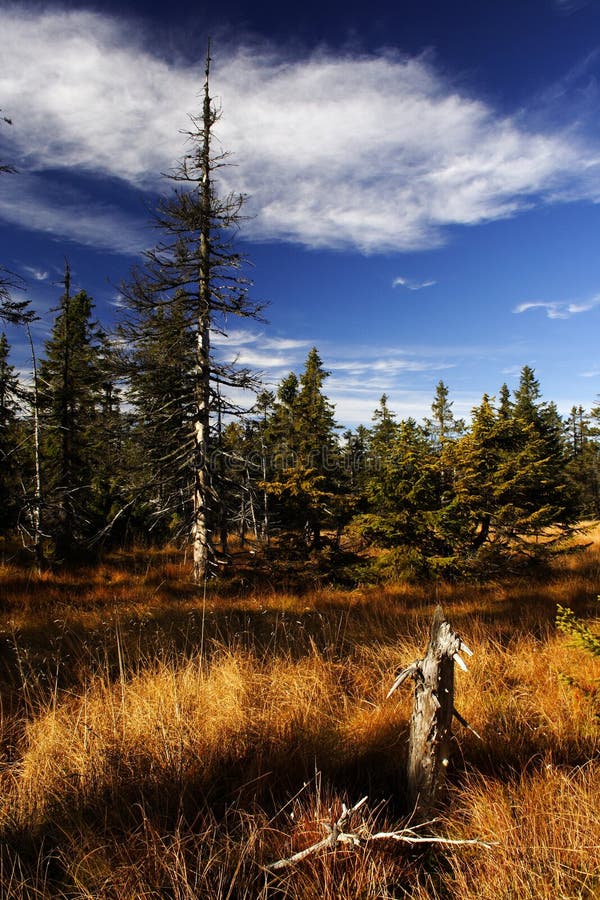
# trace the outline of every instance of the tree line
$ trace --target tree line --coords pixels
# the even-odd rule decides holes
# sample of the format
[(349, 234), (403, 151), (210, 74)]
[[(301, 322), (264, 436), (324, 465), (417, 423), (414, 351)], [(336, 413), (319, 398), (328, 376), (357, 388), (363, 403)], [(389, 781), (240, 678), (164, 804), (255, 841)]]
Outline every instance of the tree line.
[[(215, 176), (227, 155), (213, 147), (218, 114), (209, 94), (210, 59), (208, 55), (201, 115), (190, 119), (189, 148), (173, 176), (175, 187), (155, 212), (160, 239), (121, 287), (121, 318), (110, 334), (95, 318), (93, 300), (85, 290), (73, 291), (68, 262), (50, 335), (37, 359), (29, 327), (36, 314), (25, 300), (15, 300), (15, 279), (5, 270), (0, 270), (0, 317), (28, 332), (32, 353), (32, 376), (25, 384), (16, 375), (5, 333), (0, 336), (0, 535), (20, 537), (41, 566), (138, 540), (182, 541), (191, 547), (196, 582), (218, 572), (227, 561), (232, 533), (243, 541), (250, 532), (265, 548), (276, 537), (278, 548), (305, 554), (339, 551), (341, 535), (349, 529), (359, 542), (384, 549), (387, 563), (397, 575), (451, 572), (543, 556), (557, 549), (583, 516), (600, 517), (600, 409), (574, 408), (566, 421), (543, 398), (533, 369), (525, 367), (513, 396), (504, 384), (496, 397), (484, 395), (468, 426), (454, 416), (447, 386), (440, 380), (426, 421), (397, 420), (383, 394), (370, 424), (342, 434), (324, 388), (328, 374), (315, 347), (309, 353), (302, 372), (288, 374), (274, 391), (264, 390), (253, 373), (227, 357), (227, 331), (231, 320), (261, 318), (261, 306), (250, 298), (245, 262), (234, 246), (245, 197), (218, 193)], [(255, 397), (249, 411), (242, 410), (230, 399), (242, 390)]]
[[(582, 517), (600, 518), (600, 409), (574, 408), (566, 420), (543, 398), (533, 369), (525, 366), (513, 396), (503, 385), (496, 400), (485, 394), (468, 424), (454, 417), (448, 387), (440, 380), (427, 420), (397, 419), (383, 394), (370, 424), (342, 434), (324, 388), (328, 374), (316, 348), (311, 349), (302, 372), (286, 375), (275, 391), (261, 390), (250, 413), (234, 415), (216, 386), (211, 392), (209, 431), (203, 451), (205, 547), (208, 562), (200, 577), (218, 572), (227, 559), (231, 534), (302, 555), (339, 549), (341, 535), (349, 530), (363, 545), (382, 548), (398, 575), (458, 571), (473, 566), (505, 565), (508, 560), (534, 559), (558, 549)], [(138, 541), (194, 543), (197, 516), (197, 443), (193, 369), (180, 345), (189, 338), (178, 309), (152, 313), (150, 326), (126, 350), (93, 319), (93, 303), (86, 291), (70, 294), (68, 268), (61, 302), (37, 366), (36, 390), (16, 377), (5, 334), (0, 339), (0, 534), (18, 534), (41, 559), (70, 560), (102, 548)]]

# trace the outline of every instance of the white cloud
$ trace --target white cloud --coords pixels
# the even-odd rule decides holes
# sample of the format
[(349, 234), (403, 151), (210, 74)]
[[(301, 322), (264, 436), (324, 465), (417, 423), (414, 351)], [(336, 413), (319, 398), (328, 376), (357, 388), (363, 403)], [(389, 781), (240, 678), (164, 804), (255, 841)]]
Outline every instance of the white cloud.
[(96, 200), (91, 196), (76, 189), (53, 185), (39, 175), (4, 177), (0, 192), (0, 217), (7, 223), (75, 241), (79, 244), (101, 248), (135, 256), (151, 243), (151, 232), (146, 223), (122, 211), (115, 205)]
[(513, 366), (508, 366), (501, 369), (501, 374), (504, 375), (515, 378), (519, 377), (522, 370), (522, 365), (511, 365)]
[[(557, 200), (583, 193), (598, 197), (598, 158), (571, 134), (530, 132), (521, 124), (526, 118), (499, 117), (489, 105), (459, 92), (423, 57), (407, 58), (391, 53), (368, 56), (323, 52), (287, 60), (274, 50), (216, 47), (212, 89), (222, 102), (224, 114), (217, 131), (224, 147), (235, 154), (235, 169), (226, 170), (227, 186), (251, 194), (251, 218), (244, 232), (255, 239), (291, 240), (313, 247), (352, 247), (367, 252), (423, 248), (442, 243), (447, 225), (479, 223), (511, 215), (541, 198)], [(197, 110), (202, 67), (152, 55), (136, 28), (123, 20), (87, 11), (49, 11), (21, 4), (0, 9), (0, 98), (16, 124), (3, 139), (12, 141), (12, 155), (24, 173), (54, 169), (120, 178), (139, 188), (156, 188), (160, 172), (170, 169), (183, 150), (187, 113)], [(41, 199), (31, 178), (19, 178), (23, 209), (4, 201), (0, 213), (10, 221), (108, 247), (112, 220), (125, 238), (124, 248), (133, 252), (141, 237), (132, 223), (121, 220), (115, 209), (80, 205), (66, 210), (55, 195)], [(73, 224), (74, 212), (81, 227), (79, 237)]]
[(436, 281), (432, 280), (422, 281), (415, 281), (398, 275), (392, 282), (392, 287), (405, 287), (412, 291), (416, 291), (435, 285)]
[(214, 334), (211, 341), (217, 348), (226, 347), (228, 359), (235, 359), (236, 364), (249, 367), (262, 373), (267, 386), (273, 386), (290, 370), (301, 371), (311, 342), (279, 336), (269, 336), (260, 331), (242, 328), (232, 329), (225, 334)]
[(300, 340), (281, 337), (269, 337), (261, 336), (261, 345), (265, 348), (283, 351), (288, 350), (304, 350), (313, 346), (313, 342), (305, 340)]
[(24, 266), (23, 271), (32, 278), (37, 281), (46, 281), (49, 277), (49, 273), (48, 271), (29, 266)]
[(521, 314), (528, 311), (540, 309), (545, 311), (548, 318), (569, 318), (565, 305), (559, 302), (533, 301), (528, 301), (518, 304), (513, 311), (516, 314)]
[(226, 334), (214, 333), (212, 343), (216, 345), (226, 345), (230, 348), (244, 348), (249, 344), (256, 345), (262, 350), (288, 351), (302, 349), (312, 346), (311, 342), (306, 340), (293, 339), (285, 337), (264, 335), (264, 332), (257, 332), (242, 328), (228, 330)]
[(382, 372), (397, 373), (410, 371), (411, 372), (423, 371), (434, 368), (436, 369), (450, 367), (445, 364), (436, 364), (432, 365), (431, 363), (413, 359), (388, 357), (371, 362), (371, 368), (376, 372)]
[[(315, 246), (354, 245), (365, 251), (425, 247), (441, 242), (445, 224), (472, 224), (512, 214), (538, 194), (555, 188), (574, 167), (578, 155), (572, 143), (556, 135), (529, 134), (509, 119), (498, 119), (485, 104), (453, 92), (424, 59), (405, 59), (395, 56), (351, 58), (314, 57), (281, 66), (274, 57), (248, 58), (241, 52), (223, 74), (225, 144), (235, 149), (244, 188), (254, 193), (259, 212), (254, 227), (258, 235), (293, 238)], [(248, 90), (258, 99), (252, 103)], [(243, 71), (243, 88), (238, 80)]]
[(543, 310), (549, 319), (566, 319), (570, 318), (574, 315), (589, 311), (600, 304), (600, 293), (586, 301), (573, 301), (569, 300), (561, 301), (528, 301), (518, 304), (513, 311), (516, 314), (521, 314), (533, 310)]
[[(342, 389), (335, 389), (328, 391), (329, 398), (335, 405), (336, 420), (348, 427), (355, 427), (360, 424), (369, 425), (383, 392), (388, 393), (388, 406), (399, 419), (413, 418), (419, 421), (431, 416), (431, 409), (434, 393), (432, 389), (404, 388), (396, 386), (390, 390), (382, 389), (367, 396), (362, 397)], [(470, 418), (470, 412), (482, 399), (475, 392), (471, 393), (452, 393), (453, 411), (456, 417)]]
[(569, 15), (588, 5), (591, 0), (554, 0), (556, 6), (559, 12)]
[(262, 352), (258, 350), (252, 350), (242, 349), (235, 354), (235, 360), (238, 364), (262, 370), (278, 370), (287, 369), (291, 366), (289, 357)]
[(158, 172), (172, 161), (173, 142), (183, 145), (177, 130), (186, 125), (186, 111), (194, 108), (198, 85), (192, 70), (165, 63), (136, 46), (138, 40), (124, 21), (85, 11), (46, 11), (23, 4), (0, 9), (3, 38), (0, 54), (0, 91), (5, 109), (10, 109), (13, 120), (13, 137), (20, 145), (24, 163), (36, 169), (51, 167), (84, 169), (121, 177), (133, 183), (146, 184), (154, 181)]
[(217, 346), (224, 345), (231, 347), (239, 347), (248, 344), (254, 344), (259, 338), (259, 334), (243, 329), (232, 329), (225, 334), (215, 333), (212, 338), (212, 343)]
[(590, 310), (596, 306), (600, 301), (600, 297), (596, 297), (586, 303), (584, 302), (572, 302), (567, 305), (567, 312), (571, 315), (577, 314), (582, 312), (586, 312)]
[[(441, 373), (456, 366), (454, 360), (467, 354), (476, 356), (482, 353), (481, 348), (446, 347), (441, 349), (429, 347), (402, 349), (383, 346), (379, 344), (342, 347), (321, 342), (324, 367), (330, 374), (324, 385), (325, 392), (336, 407), (336, 419), (345, 426), (353, 426), (370, 421), (381, 395), (385, 392), (397, 400), (396, 410), (401, 417), (413, 416), (421, 418), (429, 413), (434, 391), (432, 385)], [(268, 338), (262, 332), (249, 329), (239, 329), (231, 332), (229, 338), (218, 337), (218, 345), (228, 344), (228, 357), (235, 355), (238, 363), (262, 371), (264, 386), (273, 390), (290, 369), (300, 374), (304, 366), (307, 350), (315, 342), (289, 339), (283, 336)], [(469, 398), (463, 402), (467, 411), (474, 405), (477, 399)]]

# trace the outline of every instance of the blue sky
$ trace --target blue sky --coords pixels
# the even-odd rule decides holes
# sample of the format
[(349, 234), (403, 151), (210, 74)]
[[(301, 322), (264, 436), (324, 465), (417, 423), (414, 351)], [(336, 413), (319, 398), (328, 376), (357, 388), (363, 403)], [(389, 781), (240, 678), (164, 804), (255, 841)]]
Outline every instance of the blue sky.
[[(233, 323), (226, 351), (264, 372), (268, 384), (301, 367), (310, 347), (316, 344), (331, 375), (326, 387), (343, 425), (367, 424), (384, 390), (398, 416), (427, 416), (437, 381), (448, 383), (456, 412), (465, 416), (485, 391), (494, 394), (505, 380), (512, 389), (524, 364), (534, 366), (545, 396), (566, 413), (574, 403), (590, 409), (600, 394), (600, 0), (417, 0), (288, 5), (235, 0), (226, 4), (128, 2), (7, 4), (0, 1), (0, 107), (14, 125), (0, 129), (0, 160), (14, 162), (20, 173), (0, 178), (0, 261), (25, 277), (32, 302), (44, 317), (35, 330), (41, 343), (61, 290), (57, 285), (67, 255), (77, 284), (93, 295), (99, 318), (110, 323), (118, 312), (118, 287), (143, 249), (156, 239), (148, 220), (159, 193), (171, 188), (162, 176), (185, 150), (187, 115), (198, 110), (206, 36), (213, 40), (212, 92), (223, 108), (217, 136), (236, 164), (224, 171), (222, 187), (250, 195), (240, 242), (253, 263), (254, 297), (270, 302), (267, 326)], [(23, 335), (10, 331), (15, 363), (26, 372), (29, 365)]]

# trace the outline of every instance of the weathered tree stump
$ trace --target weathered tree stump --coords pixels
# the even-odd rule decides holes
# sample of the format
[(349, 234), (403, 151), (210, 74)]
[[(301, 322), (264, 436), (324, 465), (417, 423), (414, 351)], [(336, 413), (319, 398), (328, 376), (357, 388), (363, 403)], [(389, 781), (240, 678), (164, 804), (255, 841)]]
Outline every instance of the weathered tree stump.
[(414, 821), (422, 821), (428, 816), (435, 804), (451, 754), (453, 715), (469, 728), (465, 721), (456, 711), (454, 705), (454, 666), (456, 661), (466, 671), (466, 666), (459, 654), (461, 650), (471, 656), (471, 651), (453, 631), (446, 619), (442, 609), (439, 605), (435, 610), (428, 647), (424, 658), (413, 663), (398, 676), (388, 696), (409, 676), (413, 677), (415, 684), (413, 710), (411, 715), (407, 771), (408, 802), (413, 810)]

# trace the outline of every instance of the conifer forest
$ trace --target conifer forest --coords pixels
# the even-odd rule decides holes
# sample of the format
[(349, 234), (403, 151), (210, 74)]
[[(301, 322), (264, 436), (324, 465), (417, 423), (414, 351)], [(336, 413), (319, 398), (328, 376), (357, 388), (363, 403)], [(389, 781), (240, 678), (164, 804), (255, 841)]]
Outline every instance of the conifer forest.
[[(228, 333), (246, 319), (268, 324), (269, 308), (254, 300), (248, 262), (237, 248), (244, 226), (245, 196), (221, 192), (219, 175), (229, 151), (213, 138), (218, 117), (207, 58), (205, 84), (189, 128), (187, 153), (177, 164), (154, 216), (156, 242), (122, 278), (114, 322), (98, 320), (92, 295), (74, 281), (68, 255), (43, 340), (35, 341), (40, 316), (21, 281), (0, 258), (0, 322), (30, 347), (30, 369), (16, 369), (7, 331), (0, 334), (0, 896), (8, 898), (206, 898), (210, 900), (402, 898), (600, 898), (600, 405), (561, 415), (526, 359), (515, 390), (493, 383), (466, 420), (455, 416), (451, 385), (438, 381), (426, 419), (400, 418), (384, 392), (367, 422), (352, 430), (341, 427), (328, 393), (328, 360), (313, 346), (301, 367), (273, 386), (228, 350)], [(454, 729), (431, 816), (421, 822), (407, 787), (406, 762), (413, 699), (435, 607), (440, 606), (469, 657), (457, 673)], [(0, 184), (21, 176), (1, 159)]]

